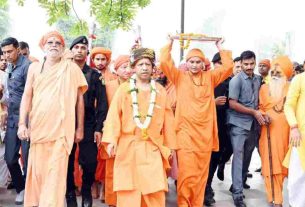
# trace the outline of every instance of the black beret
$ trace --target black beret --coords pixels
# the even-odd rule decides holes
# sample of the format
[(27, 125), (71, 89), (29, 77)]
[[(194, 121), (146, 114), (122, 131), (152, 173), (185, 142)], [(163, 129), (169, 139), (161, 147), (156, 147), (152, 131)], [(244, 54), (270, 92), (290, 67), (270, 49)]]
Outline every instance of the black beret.
[(220, 53), (218, 52), (217, 52), (212, 59), (212, 63), (215, 63), (221, 61)]
[(83, 44), (88, 46), (88, 40), (86, 36), (80, 36), (76, 38), (72, 43), (70, 47), (70, 51), (76, 44)]

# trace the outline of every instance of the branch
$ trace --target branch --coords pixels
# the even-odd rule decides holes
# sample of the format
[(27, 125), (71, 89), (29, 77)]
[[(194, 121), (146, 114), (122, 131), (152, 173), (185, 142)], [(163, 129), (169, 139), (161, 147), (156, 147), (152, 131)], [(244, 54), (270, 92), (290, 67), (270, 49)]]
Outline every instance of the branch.
[(122, 8), (123, 0), (121, 0), (120, 3), (120, 18), (122, 24), (123, 22), (123, 15)]
[[(80, 23), (81, 23), (82, 23), (82, 21), (79, 17), (74, 7), (74, 0), (72, 0), (72, 8), (76, 16)], [(82, 28), (82, 24), (81, 24), (81, 28)]]
[(110, 7), (108, 12), (108, 16), (109, 15), (112, 9), (112, 6), (113, 0), (111, 0)]
[(59, 11), (57, 9), (56, 2), (55, 1), (57, 0), (53, 0), (53, 6), (56, 12)]
[(65, 14), (68, 16), (67, 2), (67, 0), (65, 0), (64, 5), (65, 10)]

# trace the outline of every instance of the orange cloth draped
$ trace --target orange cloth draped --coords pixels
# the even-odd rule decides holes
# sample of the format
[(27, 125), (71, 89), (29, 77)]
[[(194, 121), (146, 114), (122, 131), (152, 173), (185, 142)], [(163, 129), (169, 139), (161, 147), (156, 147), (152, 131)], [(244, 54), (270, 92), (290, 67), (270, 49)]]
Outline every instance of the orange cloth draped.
[[(187, 206), (196, 203), (203, 203), (202, 188), (205, 188), (205, 184), (208, 173), (208, 169), (210, 157), (202, 155), (204, 159), (196, 162), (192, 161), (192, 169), (188, 168), (189, 164), (179, 160), (188, 160), (188, 157), (183, 158), (179, 157), (179, 150), (181, 149), (186, 152), (190, 152), (186, 156), (196, 157), (198, 153), (204, 153), (209, 154), (213, 151), (218, 151), (219, 147), (218, 136), (216, 110), (214, 95), (214, 88), (226, 79), (232, 74), (233, 62), (230, 51), (220, 51), (220, 53), (223, 65), (215, 70), (201, 71), (195, 75), (191, 75), (190, 72), (178, 70), (175, 66), (170, 54), (171, 50), (171, 45), (167, 45), (161, 50), (160, 61), (160, 68), (171, 82), (175, 85), (177, 98), (177, 102), (175, 114), (175, 128), (177, 133), (178, 163), (178, 196), (179, 206)], [(202, 180), (202, 182), (194, 183), (194, 180)], [(204, 163), (204, 168), (201, 164)], [(198, 198), (202, 199), (199, 202)], [(191, 176), (197, 177), (195, 179)], [(185, 178), (183, 175), (187, 175)], [(191, 191), (196, 193), (190, 193)]]
[(82, 175), (83, 173), (80, 165), (79, 164), (78, 159), (79, 161), (79, 146), (77, 143), (77, 147), (75, 152), (74, 169), (74, 180), (75, 184), (77, 187), (81, 187), (82, 185)]
[[(96, 181), (105, 182), (106, 159), (108, 159), (108, 156), (103, 146), (99, 146), (98, 150), (97, 161), (98, 162), (96, 171), (95, 176)], [(106, 68), (104, 74), (102, 74), (104, 81), (103, 85), (104, 84), (109, 84), (107, 83), (117, 79), (117, 76), (111, 73), (109, 69), (110, 68)], [(106, 93), (107, 95), (107, 99), (109, 99), (108, 97), (108, 93)]]
[(108, 67), (102, 72), (102, 74), (106, 85), (109, 81), (116, 80), (118, 78), (117, 75), (113, 74)]
[(176, 102), (177, 98), (176, 97), (176, 92), (175, 87), (170, 81), (165, 87), (165, 88), (167, 92), (167, 97), (169, 100), (170, 105), (173, 111), (174, 112), (175, 112), (176, 106)]
[[(288, 174), (288, 169), (283, 166), (282, 164), (289, 147), (289, 136), (290, 128), (286, 119), (284, 112), (278, 113), (272, 108), (276, 107), (280, 110), (284, 105), (283, 101), (284, 97), (277, 103), (269, 94), (269, 88), (267, 84), (263, 84), (260, 90), (259, 97), (260, 102), (259, 107), (263, 113), (268, 115), (271, 119), (270, 130), (270, 134), (272, 155), (273, 175), (276, 180), (274, 180), (275, 186), (275, 192), (278, 192), (277, 197), (277, 204), (282, 204), (282, 197), (283, 183), (284, 179)], [(259, 147), (262, 164), (262, 175), (264, 176), (266, 185), (266, 189), (268, 196), (268, 200), (271, 196), (270, 171), (269, 159), (269, 155), (267, 133), (267, 127), (262, 125), (261, 131), (261, 135), (259, 141)], [(287, 94), (288, 88), (288, 84), (284, 89), (284, 94)], [(269, 184), (267, 183), (269, 179)]]
[[(105, 183), (105, 203), (109, 205), (116, 205), (117, 201), (117, 197), (116, 192), (113, 191), (113, 174), (114, 162), (114, 158), (110, 158), (106, 159), (106, 164)], [(108, 106), (110, 106), (112, 100), (115, 93), (119, 87), (119, 85), (120, 85), (118, 80), (112, 80), (106, 84), (106, 92), (107, 96)]]
[[(287, 175), (283, 174), (275, 174), (273, 175), (274, 189), (274, 203), (277, 204), (283, 204), (283, 185), (285, 177), (287, 177)], [(272, 194), (270, 176), (264, 176), (264, 177), (265, 186), (267, 194), (267, 199), (269, 203), (272, 202)]]
[[(121, 84), (114, 96), (110, 106), (104, 128), (104, 132), (102, 140), (104, 145), (111, 143), (115, 144), (116, 148), (116, 153), (114, 165), (113, 186), (114, 190), (121, 193), (134, 190), (139, 191), (143, 196), (161, 191), (167, 191), (168, 187), (166, 173), (166, 169), (170, 168), (168, 160), (170, 153), (169, 149), (176, 149), (176, 144), (175, 133), (173, 127), (173, 113), (168, 102), (165, 89), (160, 85), (156, 83), (157, 91), (156, 101), (151, 122), (147, 130), (148, 139), (144, 140), (140, 129), (135, 124), (133, 117), (133, 110), (131, 106), (132, 102), (130, 92), (129, 81)], [(150, 91), (142, 91), (137, 92), (139, 110), (140, 114), (146, 114), (149, 105)]]
[(32, 56), (28, 56), (30, 57), (28, 59), (32, 62), (38, 62), (40, 61), (36, 58)]
[(33, 92), (32, 105), (29, 117), (30, 119), (31, 144), (29, 154), (25, 193), (25, 198), (24, 207), (34, 206), (63, 207), (65, 198), (66, 181), (68, 158), (72, 148), (74, 140), (76, 117), (75, 111), (78, 89), (80, 88), (84, 94), (87, 88), (87, 83), (85, 78), (79, 67), (74, 63), (69, 60), (62, 60), (47, 71), (41, 73), (42, 65), (38, 62), (30, 64), (30, 68), (34, 73), (34, 79), (32, 87)]
[(118, 193), (118, 200), (117, 207), (125, 207), (129, 206), (136, 207), (165, 207), (165, 195), (164, 191), (162, 191), (145, 195), (141, 195), (141, 192), (137, 191), (121, 191), (119, 192)]
[[(205, 192), (205, 188), (208, 176), (209, 166), (211, 156), (211, 152), (194, 152), (186, 150), (180, 149), (178, 151), (177, 149), (178, 167), (177, 192), (177, 203), (179, 207), (196, 207), (202, 206)], [(181, 166), (185, 167), (182, 170)], [(187, 185), (187, 187), (184, 186)]]

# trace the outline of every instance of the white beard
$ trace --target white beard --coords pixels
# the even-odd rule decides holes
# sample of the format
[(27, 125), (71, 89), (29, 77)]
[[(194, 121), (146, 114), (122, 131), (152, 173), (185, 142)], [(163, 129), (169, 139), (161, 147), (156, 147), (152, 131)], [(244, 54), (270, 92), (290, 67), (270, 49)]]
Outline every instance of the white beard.
[(272, 77), (269, 82), (269, 90), (271, 97), (275, 99), (276, 101), (280, 101), (283, 97), (284, 89), (285, 85), (286, 87), (287, 81), (283, 76), (282, 78)]

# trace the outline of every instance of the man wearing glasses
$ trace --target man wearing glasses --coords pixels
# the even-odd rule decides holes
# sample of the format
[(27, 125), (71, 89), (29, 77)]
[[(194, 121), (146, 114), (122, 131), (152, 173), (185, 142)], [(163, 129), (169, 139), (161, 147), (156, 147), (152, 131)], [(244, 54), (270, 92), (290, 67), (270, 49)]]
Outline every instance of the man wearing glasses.
[[(3, 40), (1, 44), (1, 48), (5, 57), (9, 64), (7, 69), (8, 73), (8, 81), (7, 83), (9, 96), (7, 102), (8, 107), (7, 130), (5, 138), (5, 159), (12, 178), (12, 182), (14, 183), (16, 189), (17, 195), (15, 202), (16, 205), (21, 205), (23, 202), (25, 183), (24, 177), (26, 176), (27, 162), (29, 146), (29, 142), (26, 140), (21, 141), (17, 136), (19, 116), (19, 112), (20, 104), (26, 81), (27, 77), (28, 68), (31, 63), (27, 58), (19, 54), (19, 45), (17, 39), (10, 37)], [(19, 151), (21, 146), (23, 169), (23, 175), (20, 166), (18, 162), (20, 156)]]
[(258, 111), (258, 100), (261, 81), (260, 77), (253, 72), (256, 65), (256, 57), (253, 51), (245, 51), (240, 55), (242, 71), (240, 73), (233, 77), (229, 84), (229, 101), (228, 122), (230, 126), (230, 136), (233, 149), (232, 177), (233, 185), (232, 191), (234, 203), (236, 207), (245, 207), (246, 205), (243, 200), (243, 183), (245, 182), (247, 173), (250, 163), (253, 150), (254, 150), (259, 130), (259, 125), (264, 125), (265, 121), (260, 111)]

